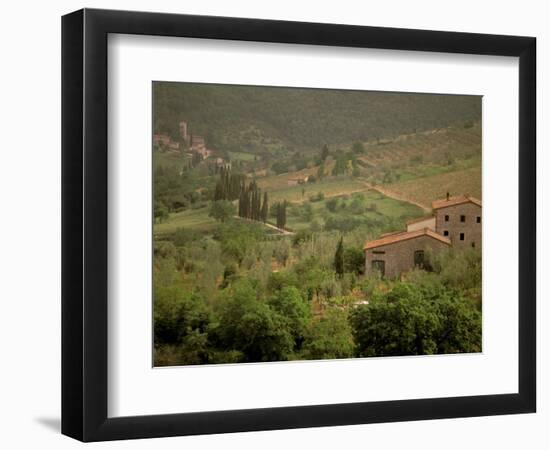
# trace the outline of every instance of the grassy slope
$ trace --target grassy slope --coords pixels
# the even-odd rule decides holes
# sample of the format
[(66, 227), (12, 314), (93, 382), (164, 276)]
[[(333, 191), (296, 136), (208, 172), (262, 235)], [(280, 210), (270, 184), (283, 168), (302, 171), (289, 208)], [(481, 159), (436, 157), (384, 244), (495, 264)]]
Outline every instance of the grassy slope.
[[(423, 210), (418, 207), (409, 203), (393, 199), (373, 190), (368, 190), (361, 192), (363, 198), (362, 202), (366, 209), (363, 213), (352, 215), (357, 217), (375, 220), (382, 217), (393, 219), (406, 219), (424, 216)], [(324, 217), (337, 217), (347, 212), (346, 209), (338, 208), (333, 212), (329, 212), (326, 206), (326, 200), (311, 203), (312, 211), (312, 220), (317, 221), (320, 225), (324, 225)], [(309, 229), (311, 225), (311, 221), (305, 221), (301, 213), (302, 207), (298, 205), (291, 208), (288, 213), (287, 224), (290, 228), (296, 230)], [(346, 208), (349, 208), (350, 201), (358, 195), (354, 195), (341, 197), (341, 203), (345, 200)]]
[(171, 214), (168, 220), (162, 223), (158, 223), (154, 225), (154, 231), (155, 235), (175, 232), (177, 228), (184, 227), (182, 228), (204, 231), (211, 229), (216, 225), (216, 221), (208, 215), (210, 209), (206, 207), (205, 208), (184, 210), (184, 211)]

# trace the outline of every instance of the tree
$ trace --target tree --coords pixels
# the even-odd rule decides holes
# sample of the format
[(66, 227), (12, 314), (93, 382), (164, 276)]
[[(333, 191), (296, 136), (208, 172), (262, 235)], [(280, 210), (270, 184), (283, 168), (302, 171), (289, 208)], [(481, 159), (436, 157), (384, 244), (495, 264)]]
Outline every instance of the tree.
[(284, 229), (286, 224), (286, 208), (287, 206), (286, 201), (282, 201), (284, 202), (278, 202), (277, 205), (276, 213), (277, 227), (281, 229)]
[(353, 311), (350, 318), (357, 347), (357, 356), (385, 356), (434, 354), (438, 353), (481, 352), (481, 315), (472, 302), (463, 298), (454, 291), (450, 291), (441, 286), (434, 285), (427, 289), (421, 285), (409, 283), (399, 283), (388, 293), (376, 293), (372, 295), (368, 305), (362, 305)]
[(218, 220), (223, 223), (229, 218), (235, 215), (236, 211), (235, 207), (231, 201), (225, 200), (216, 200), (211, 203), (211, 207), (209, 212), (209, 216), (215, 218), (213, 219)]
[(163, 205), (157, 202), (155, 204), (154, 215), (156, 220), (161, 223), (166, 221), (169, 217), (169, 212), (167, 208)]
[(201, 333), (205, 332), (210, 320), (210, 316), (203, 299), (196, 294), (184, 294), (179, 288), (173, 287), (162, 287), (156, 285), (154, 295), (154, 332), (155, 344), (181, 344), (186, 335), (190, 332), (194, 330)]
[(297, 288), (292, 286), (286, 286), (279, 291), (269, 300), (269, 304), (273, 309), (284, 317), (287, 323), (288, 328), (291, 332), (296, 340), (300, 342), (305, 332), (310, 320), (311, 316), (309, 305), (302, 296)]
[(288, 260), (290, 256), (290, 243), (286, 240), (280, 240), (276, 245), (273, 251), (273, 255), (279, 264), (286, 266)]
[(334, 267), (336, 274), (340, 277), (342, 277), (344, 273), (344, 254), (343, 237), (341, 237), (337, 246), (337, 247), (334, 258)]
[(342, 309), (333, 307), (326, 310), (322, 317), (317, 318), (311, 323), (306, 332), (304, 338), (304, 342), (302, 346), (304, 357), (308, 359), (326, 359), (349, 358), (353, 356), (354, 352), (354, 344), (351, 326), (348, 321), (348, 315), (347, 311)]
[(257, 298), (256, 290), (249, 280), (239, 280), (233, 287), (223, 303), (218, 325), (215, 331), (219, 345), (223, 346), (225, 350), (236, 350), (242, 352), (245, 362), (279, 361), (288, 359), (294, 347), (294, 340), (287, 320), (280, 314), (274, 310), (264, 301)]
[(325, 166), (323, 161), (319, 166), (317, 173), (317, 177), (321, 182), (325, 174)]
[(268, 196), (267, 192), (264, 192), (264, 196), (262, 205), (261, 209), (261, 213), (260, 215), (261, 219), (264, 223), (267, 221), (269, 208), (268, 200)]
[(365, 148), (362, 142), (355, 142), (352, 147), (352, 149), (353, 153), (358, 154), (364, 153), (365, 149)]
[(336, 160), (336, 161), (332, 174), (335, 176), (345, 174), (348, 172), (348, 163), (349, 159), (344, 155), (340, 155)]
[(325, 202), (325, 207), (331, 212), (335, 212), (338, 205), (339, 201), (338, 197), (332, 197)]
[(329, 149), (327, 144), (324, 144), (321, 150), (321, 160), (323, 161), (327, 160), (326, 159), (329, 155)]
[(364, 252), (360, 248), (354, 247), (345, 247), (344, 252), (344, 271), (348, 273), (362, 274), (364, 272), (365, 264), (365, 259)]

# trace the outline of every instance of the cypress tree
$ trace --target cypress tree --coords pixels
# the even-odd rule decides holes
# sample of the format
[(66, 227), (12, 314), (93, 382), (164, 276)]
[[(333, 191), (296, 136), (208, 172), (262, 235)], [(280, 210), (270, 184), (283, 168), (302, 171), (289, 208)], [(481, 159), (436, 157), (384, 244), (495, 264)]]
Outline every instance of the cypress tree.
[(336, 274), (340, 277), (342, 277), (344, 273), (344, 254), (343, 241), (343, 237), (341, 237), (337, 246), (337, 247), (334, 258), (334, 267)]
[(262, 205), (261, 212), (260, 217), (261, 215), (261, 219), (264, 223), (267, 221), (268, 211), (268, 196), (267, 192), (264, 192), (263, 204)]

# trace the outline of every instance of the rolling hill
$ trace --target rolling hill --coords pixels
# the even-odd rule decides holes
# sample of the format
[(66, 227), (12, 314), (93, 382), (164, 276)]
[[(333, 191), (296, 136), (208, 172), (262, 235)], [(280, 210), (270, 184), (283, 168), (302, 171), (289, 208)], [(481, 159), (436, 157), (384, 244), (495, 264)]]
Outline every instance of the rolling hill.
[(154, 82), (153, 87), (154, 133), (166, 133), (176, 138), (178, 134), (178, 124), (180, 120), (186, 120), (192, 133), (204, 135), (209, 146), (223, 151), (246, 152), (257, 154), (271, 153), (280, 157), (286, 153), (319, 146), (323, 144), (339, 144), (360, 141), (364, 142), (396, 137), (401, 134), (440, 128), (453, 124), (462, 124), (466, 121), (478, 121), (481, 117), (481, 98), (476, 96), (389, 93), (385, 92), (295, 88), (263, 87), (160, 82)]

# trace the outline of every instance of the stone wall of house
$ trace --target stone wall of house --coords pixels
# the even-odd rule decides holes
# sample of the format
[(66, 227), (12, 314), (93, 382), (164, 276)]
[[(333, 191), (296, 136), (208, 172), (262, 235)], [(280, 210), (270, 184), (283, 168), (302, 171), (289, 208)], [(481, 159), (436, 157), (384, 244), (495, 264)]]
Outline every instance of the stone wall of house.
[(415, 251), (421, 250), (428, 251), (435, 253), (448, 249), (449, 245), (441, 241), (426, 235), (422, 235), (417, 237), (384, 245), (379, 247), (365, 250), (365, 272), (368, 276), (373, 273), (373, 261), (379, 260), (385, 262), (385, 276), (390, 278), (398, 276), (401, 273), (415, 268)]
[[(475, 247), (481, 247), (482, 241), (482, 208), (474, 203), (469, 202), (458, 205), (440, 208), (436, 210), (436, 232), (450, 239), (453, 246), (458, 248)], [(461, 222), (461, 216), (465, 218)], [(463, 234), (463, 238), (461, 240), (461, 234)]]
[(428, 228), (434, 231), (436, 230), (436, 221), (435, 217), (428, 217), (423, 220), (415, 221), (407, 224), (407, 231), (409, 232), (414, 231), (421, 230), (425, 228)]

